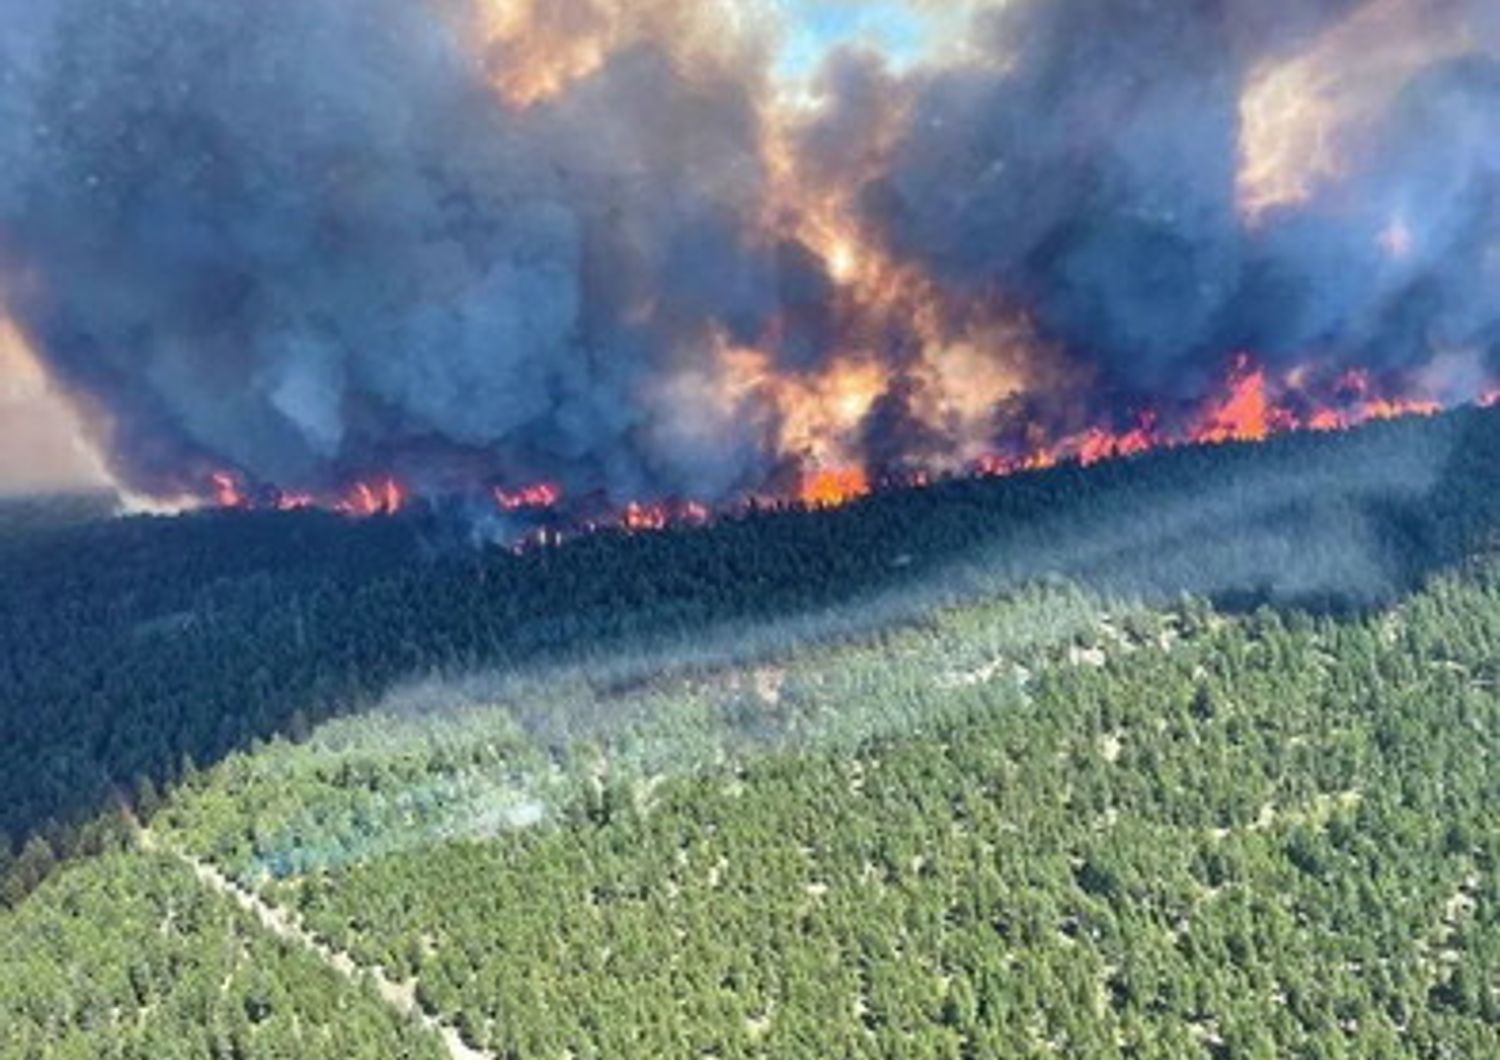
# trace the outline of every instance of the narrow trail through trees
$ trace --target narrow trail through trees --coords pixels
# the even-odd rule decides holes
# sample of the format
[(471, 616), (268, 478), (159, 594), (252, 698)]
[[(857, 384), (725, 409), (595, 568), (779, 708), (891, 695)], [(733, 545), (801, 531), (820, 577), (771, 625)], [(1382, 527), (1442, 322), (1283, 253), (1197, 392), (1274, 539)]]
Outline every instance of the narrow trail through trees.
[(330, 947), (305, 928), (295, 914), (268, 902), (257, 894), (240, 886), (211, 863), (162, 841), (140, 821), (129, 806), (122, 803), (121, 809), (130, 824), (140, 850), (167, 854), (189, 867), (202, 885), (229, 898), (273, 935), (305, 950), (342, 977), (352, 981), (368, 976), (382, 1000), (404, 1018), (414, 1021), (439, 1037), (452, 1060), (499, 1060), (493, 1054), (477, 1049), (466, 1042), (455, 1027), (426, 1012), (417, 1001), (415, 982), (395, 982), (380, 968), (362, 968), (347, 952)]

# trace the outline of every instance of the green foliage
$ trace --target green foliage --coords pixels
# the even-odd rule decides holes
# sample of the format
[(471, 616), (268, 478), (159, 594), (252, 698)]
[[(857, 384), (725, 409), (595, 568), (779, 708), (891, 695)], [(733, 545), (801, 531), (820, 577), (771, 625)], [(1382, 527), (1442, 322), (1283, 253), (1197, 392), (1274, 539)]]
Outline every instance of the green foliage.
[(89, 503), (0, 506), (0, 833), (15, 855), (39, 832), (63, 858), (86, 848), (79, 828), (149, 779), (158, 786), (282, 732), (300, 735), (331, 717), (364, 709), (412, 674), (543, 667), (634, 651), (647, 670), (658, 655), (717, 638), (720, 654), (743, 654), (741, 630), (772, 629), (749, 647), (765, 655), (807, 640), (884, 626), (948, 600), (973, 599), (1062, 573), (1098, 592), (1171, 600), (1188, 591), (1243, 610), (1268, 601), (1344, 610), (1389, 598), (1493, 539), (1500, 526), (1500, 411), (1468, 410), (1433, 419), (1375, 424), (1347, 435), (1294, 435), (1263, 445), (1190, 448), (1091, 468), (1066, 467), (1005, 480), (940, 482), (927, 489), (890, 492), (833, 512), (759, 511), (703, 529), (637, 536), (610, 532), (522, 555), (455, 542), (454, 521), (434, 512), (354, 524), (322, 513), (208, 513), (192, 518), (88, 521)]
[[(543, 764), (502, 706), (448, 720), (365, 718), (226, 762), (158, 818), (174, 836), (255, 878), (289, 830), (325, 854), (316, 869), (266, 884), (266, 891), (359, 961), (417, 979), (420, 1000), (501, 1056), (1379, 1056), (1494, 1055), (1500, 1048), (1500, 833), (1493, 815), (1499, 713), (1500, 573), (1492, 565), (1440, 581), (1390, 611), (1343, 619), (1264, 611), (1228, 620), (1191, 601), (1171, 612), (1127, 611), (1057, 589), (946, 613), (916, 628), (780, 660), (773, 696), (763, 668), (666, 681), (615, 696), (612, 706), (641, 723), (614, 728)], [(453, 768), (523, 786), (542, 769), (553, 810), (546, 822), (458, 840), (417, 832), (376, 858), (329, 821)], [(732, 723), (749, 697), (784, 716), (776, 736), (746, 743)], [(721, 719), (704, 749), (702, 718)]]
[(187, 868), (168, 859), (139, 854), (113, 854), (69, 869), (36, 893), (20, 908), (0, 915), (0, 1057), (30, 1060), (130, 1058), (283, 1058), (343, 1060), (438, 1060), (445, 1055), (434, 1037), (394, 1017), (369, 987), (342, 979), (309, 956), (272, 939), (220, 897), (206, 890)]
[(597, 535), (532, 553), (450, 548), (436, 514), (353, 523), (313, 512), (100, 522), (43, 508), (0, 520), (0, 899), (0, 1057), (435, 1056), (437, 1046), (309, 953), (269, 937), (170, 857), (127, 851), (126, 801), (170, 842), (252, 885), (361, 964), (413, 982), (419, 1003), (502, 1057), (1500, 1056), (1500, 832), (1493, 813), (1500, 720), (1500, 575), (1482, 558), (1500, 529), (1500, 414), (1472, 411), (1334, 435), (1185, 450), (1099, 467), (893, 492), (835, 512), (754, 512), (703, 530)]

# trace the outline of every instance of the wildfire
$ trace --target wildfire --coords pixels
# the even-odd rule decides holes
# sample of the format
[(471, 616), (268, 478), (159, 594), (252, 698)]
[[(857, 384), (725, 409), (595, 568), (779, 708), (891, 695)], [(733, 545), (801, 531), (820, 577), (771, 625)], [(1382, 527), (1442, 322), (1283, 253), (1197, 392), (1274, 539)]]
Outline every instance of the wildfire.
[(235, 509), (247, 507), (247, 499), (241, 484), (233, 474), (226, 472), (215, 472), (210, 477), (213, 486), (215, 503), (220, 507)]
[[(836, 163), (827, 160), (820, 123), (839, 102), (836, 90), (810, 81), (784, 94), (763, 83), (756, 90), (760, 194), (745, 221), (765, 246), (788, 246), (820, 268), (817, 324), (803, 330), (796, 301), (753, 335), (709, 321), (707, 360), (658, 398), (687, 422), (716, 424), (749, 411), (773, 465), (801, 469), (772, 501), (822, 509), (851, 503), (893, 476), (914, 483), (934, 474), (975, 471), (997, 475), (1130, 457), (1164, 446), (1258, 441), (1289, 430), (1338, 431), (1367, 421), (1438, 412), (1440, 405), (1423, 394), (1394, 396), (1367, 374), (1353, 371), (1333, 380), (1277, 373), (1243, 354), (1228, 363), (1220, 391), (1197, 407), (1143, 407), (1124, 417), (1068, 408), (1058, 417), (1031, 413), (1029, 398), (1089, 391), (1095, 371), (1050, 346), (1044, 323), (996, 291), (951, 286), (906, 256), (864, 209), (859, 192), (888, 174), (910, 127), (923, 113), (918, 99), (893, 83), (884, 85), (878, 115), (840, 128)], [(1360, 136), (1400, 88), (1437, 55), (1464, 47), (1472, 28), (1427, 17), (1408, 0), (1374, 0), (1296, 50), (1271, 52), (1249, 76), (1240, 100), (1238, 198), (1246, 223), (1316, 197), (1354, 168)], [(755, 19), (744, 0), (594, 0), (560, 5), (549, 0), (484, 0), (479, 37), (493, 88), (514, 108), (540, 107), (600, 70), (612, 57), (646, 40), (666, 48), (677, 74), (738, 76), (763, 42), (747, 24)], [(711, 518), (711, 510), (693, 500), (640, 501), (613, 508), (545, 481), (492, 487), (493, 505), (519, 523), (602, 526), (641, 533)], [(358, 516), (400, 512), (409, 500), (403, 484), (390, 477), (355, 484), (337, 498), (283, 493), (275, 506), (287, 509), (319, 506)], [(1422, 218), (1384, 201), (1369, 213), (1371, 248), (1397, 264), (1423, 250)], [(871, 436), (912, 438), (908, 464), (893, 471), (868, 459)], [(247, 507), (247, 488), (236, 475), (214, 476), (213, 495), (222, 506)], [(818, 335), (816, 354), (785, 352), (807, 331)], [(998, 442), (1001, 421), (1021, 436), (1020, 442)]]
[(776, 442), (779, 451), (799, 455), (805, 463), (821, 466), (841, 466), (855, 458), (849, 442), (857, 436), (859, 427), (888, 385), (884, 369), (878, 362), (853, 357), (836, 359), (819, 374), (785, 374), (777, 371), (769, 356), (757, 350), (727, 347), (720, 353), (727, 389), (733, 396), (755, 393), (779, 411)]
[(862, 468), (848, 467), (810, 472), (803, 476), (800, 486), (798, 499), (806, 506), (816, 508), (840, 506), (869, 493), (871, 488), (867, 473)]
[[(980, 474), (1001, 475), (1048, 468), (1069, 460), (1086, 466), (1162, 448), (1182, 445), (1262, 441), (1274, 435), (1297, 430), (1326, 431), (1346, 430), (1371, 421), (1440, 414), (1444, 405), (1426, 397), (1389, 397), (1381, 394), (1368, 373), (1354, 368), (1342, 374), (1333, 386), (1320, 391), (1298, 370), (1276, 379), (1245, 354), (1234, 359), (1222, 395), (1206, 403), (1186, 427), (1175, 431), (1161, 429), (1159, 416), (1153, 411), (1142, 412), (1134, 427), (1121, 431), (1096, 426), (1051, 444), (1017, 454), (988, 455), (975, 462)], [(1500, 403), (1499, 390), (1480, 399), (1478, 405)]]
[(632, 533), (660, 531), (676, 525), (699, 525), (712, 519), (712, 512), (707, 506), (694, 502), (659, 502), (651, 504), (629, 503), (620, 514), (617, 521), (618, 526)]
[(664, 529), (668, 524), (668, 515), (661, 506), (632, 503), (627, 505), (620, 518), (621, 525), (629, 531), (651, 531)]
[(560, 486), (552, 483), (542, 483), (511, 490), (496, 486), (493, 492), (497, 504), (502, 510), (511, 512), (527, 510), (549, 509), (557, 506), (563, 498), (563, 492)]
[(1156, 417), (1150, 413), (1143, 413), (1136, 427), (1119, 434), (1095, 427), (1086, 433), (1078, 451), (1079, 462), (1087, 466), (1107, 460), (1123, 458), (1146, 452), (1159, 444), (1155, 432)]
[[(1328, 380), (1304, 368), (1276, 374), (1243, 353), (1230, 361), (1221, 392), (1194, 411), (1166, 416), (1154, 409), (1141, 410), (1126, 426), (1094, 425), (1050, 439), (1033, 427), (1021, 447), (978, 454), (956, 470), (987, 476), (1004, 476), (1074, 463), (1085, 467), (1173, 446), (1261, 441), (1289, 430), (1340, 431), (1373, 421), (1438, 414), (1445, 406), (1429, 396), (1388, 394), (1367, 371), (1352, 368)], [(793, 384), (780, 377), (752, 378), (743, 385), (799, 387), (783, 395), (788, 411), (787, 440), (807, 442), (802, 473), (789, 493), (760, 499), (818, 510), (846, 505), (873, 492), (875, 485), (866, 466), (838, 446), (815, 452), (816, 443), (858, 423), (879, 393), (878, 381), (859, 364), (843, 364), (822, 381)], [(206, 489), (212, 503), (223, 508), (269, 507), (284, 511), (321, 507), (355, 517), (398, 514), (409, 506), (409, 490), (391, 475), (356, 483), (333, 497), (287, 492), (268, 494), (252, 487), (235, 471), (216, 471), (209, 476)], [(527, 538), (531, 545), (556, 544), (579, 530), (615, 527), (634, 534), (709, 522), (717, 512), (698, 500), (629, 502), (609, 515), (562, 530), (554, 518)], [(562, 485), (551, 482), (492, 488), (495, 509), (508, 513), (560, 513), (566, 499)], [(899, 481), (912, 486), (925, 485), (938, 467), (906, 471)], [(1480, 406), (1500, 406), (1500, 388), (1493, 388), (1474, 400)]]
[(1264, 440), (1274, 431), (1289, 429), (1295, 423), (1284, 411), (1273, 406), (1268, 396), (1266, 374), (1244, 356), (1237, 358), (1229, 382), (1227, 396), (1207, 410), (1200, 425), (1192, 435), (1192, 440), (1205, 442), (1250, 441)]
[(374, 482), (358, 482), (350, 490), (347, 495), (334, 504), (335, 510), (345, 514), (364, 517), (379, 515), (391, 515), (399, 513), (406, 504), (406, 490), (395, 478), (388, 477)]
[[(809, 469), (796, 495), (804, 502), (824, 506), (862, 495), (871, 487), (861, 463), (862, 436), (872, 414), (885, 412), (942, 436), (949, 445), (945, 457), (926, 456), (934, 471), (959, 471), (988, 451), (996, 404), (1041, 382), (1037, 373), (1054, 370), (1035, 354), (1042, 346), (1022, 310), (982, 291), (957, 292), (892, 248), (868, 223), (853, 192), (889, 169), (891, 154), (914, 118), (911, 100), (897, 95), (842, 148), (837, 166), (829, 168), (817, 151), (806, 151), (807, 135), (815, 137), (823, 101), (817, 93), (769, 108), (762, 149), (770, 188), (762, 230), (812, 253), (834, 289), (828, 300), (835, 322), (832, 347), (814, 368), (790, 372), (780, 368), (774, 353), (781, 335), (773, 333), (753, 347), (728, 349), (722, 358), (737, 389), (753, 392), (778, 415), (777, 449)], [(901, 336), (899, 378), (893, 377), (892, 336)]]
[[(1117, 428), (1097, 425), (1051, 440), (1034, 436), (1033, 444), (1008, 452), (987, 452), (971, 460), (963, 470), (983, 476), (1005, 476), (1072, 463), (1087, 466), (1174, 446), (1259, 441), (1291, 430), (1340, 431), (1371, 421), (1437, 414), (1443, 407), (1438, 401), (1422, 396), (1389, 396), (1366, 371), (1351, 369), (1322, 385), (1303, 369), (1276, 375), (1244, 354), (1231, 361), (1221, 393), (1188, 416), (1176, 416), (1174, 428), (1155, 410), (1143, 410), (1129, 425)], [(711, 521), (717, 512), (696, 500), (627, 503), (608, 517), (560, 528), (555, 519), (525, 535), (518, 549), (557, 545), (579, 532), (614, 527), (629, 533), (652, 533), (683, 525), (700, 525)], [(844, 506), (871, 493), (875, 486), (867, 469), (856, 461), (807, 464), (789, 496), (765, 498), (813, 510)], [(356, 483), (340, 495), (327, 499), (304, 493), (280, 493), (264, 505), (285, 511), (321, 506), (356, 518), (397, 514), (408, 506), (409, 490), (390, 476)], [(558, 483), (540, 482), (516, 487), (495, 487), (490, 494), (498, 511), (512, 513), (560, 511), (566, 495)], [(213, 503), (222, 508), (244, 509), (262, 506), (261, 496), (236, 472), (219, 471), (209, 475), (208, 486)], [(918, 469), (901, 480), (912, 487), (926, 485), (931, 475)], [(1500, 407), (1500, 387), (1485, 392), (1475, 404)]]

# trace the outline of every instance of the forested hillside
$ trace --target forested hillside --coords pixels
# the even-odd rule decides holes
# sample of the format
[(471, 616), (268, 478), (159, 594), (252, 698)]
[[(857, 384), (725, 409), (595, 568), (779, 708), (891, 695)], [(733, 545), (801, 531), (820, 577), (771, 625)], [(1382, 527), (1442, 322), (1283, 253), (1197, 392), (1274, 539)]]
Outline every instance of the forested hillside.
[[(647, 721), (545, 762), (515, 734), (512, 707), (469, 713), (435, 739), (420, 739), (409, 718), (369, 719), (225, 763), (157, 817), (166, 832), (257, 885), (358, 961), (415, 982), (420, 1000), (496, 1056), (1305, 1057), (1490, 1056), (1500, 1052), (1500, 835), (1494, 813), (1500, 710), (1500, 572), (1490, 565), (1367, 618), (1334, 620), (1260, 613), (1230, 621), (1198, 607), (1157, 615), (1071, 607), (1071, 621), (1033, 639), (1012, 620), (1069, 606), (1055, 599), (951, 616), (903, 637), (818, 655), (786, 668), (656, 689)], [(746, 754), (745, 727), (775, 724), (783, 733), (774, 753)]]
[[(118, 795), (162, 786), (258, 738), (301, 733), (329, 717), (361, 709), (414, 673), (539, 665), (579, 656), (635, 654), (649, 671), (685, 639), (698, 646), (716, 628), (729, 646), (784, 642), (898, 620), (942, 600), (979, 597), (1043, 575), (1065, 575), (1093, 589), (1163, 599), (1191, 591), (1236, 609), (1272, 602), (1335, 610), (1386, 600), (1463, 555), (1500, 526), (1500, 411), (1466, 410), (1443, 417), (1374, 424), (1350, 434), (1303, 434), (1261, 445), (1193, 447), (1085, 469), (1071, 466), (1000, 480), (959, 480), (888, 492), (839, 510), (752, 512), (711, 526), (640, 535), (601, 533), (547, 550), (474, 549), (450, 520), (433, 514), (353, 522), (326, 514), (213, 512), (183, 519), (37, 520), (34, 506), (13, 507), (0, 543), (0, 863), (13, 856), (6, 893), (23, 894), (57, 857), (118, 841), (106, 810)], [(778, 635), (776, 622), (801, 623)]]
[[(574, 670), (554, 684), (494, 682), (487, 703), (471, 688), (443, 711), (432, 689), (226, 759), (152, 806), (150, 844), (69, 867), (0, 920), (0, 1024), (21, 1029), (0, 1057), (431, 1055), (432, 1039), (378, 1011), (372, 991), (340, 980), (237, 916), (187, 869), (204, 862), (260, 893), (318, 944), (399, 985), (479, 1056), (1376, 1057), (1489, 1056), (1500, 1050), (1500, 833), (1493, 814), (1500, 707), (1500, 568), (1480, 560), (1393, 604), (1361, 615), (1224, 614), (1195, 599), (1153, 609), (1058, 584), (937, 612), (900, 630), (664, 679), (590, 685)], [(571, 710), (566, 725), (540, 726), (536, 713)]]
[[(1500, 413), (1473, 411), (1252, 446), (1187, 448), (1114, 464), (887, 492), (838, 511), (753, 511), (706, 528), (599, 534), (548, 549), (475, 549), (437, 513), (354, 522), (312, 512), (101, 521), (88, 512), (14, 515), (0, 541), (6, 899), (0, 922), (1, 1057), (166, 1056), (592, 1056), (1482, 1056), (1500, 1052), (1497, 735), (1500, 731)], [(391, 1006), (392, 989), (443, 1025), (460, 1047)]]
[(310, 956), (268, 936), (225, 899), (208, 892), (185, 866), (163, 856), (114, 854), (75, 868), (0, 920), (0, 1057), (132, 1058), (281, 1057), (314, 1060), (437, 1060), (444, 1055), (435, 1038), (393, 1016), (368, 987), (348, 982)]

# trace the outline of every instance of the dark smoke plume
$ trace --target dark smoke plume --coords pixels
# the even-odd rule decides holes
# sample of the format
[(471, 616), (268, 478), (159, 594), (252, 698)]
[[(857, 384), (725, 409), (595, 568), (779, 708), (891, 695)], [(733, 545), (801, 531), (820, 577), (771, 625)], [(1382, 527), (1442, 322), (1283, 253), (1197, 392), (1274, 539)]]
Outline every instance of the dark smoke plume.
[[(1500, 10), (1482, 0), (1305, 2), (1248, 0), (1022, 0), (981, 19), (982, 50), (998, 60), (919, 76), (902, 88), (914, 95), (908, 127), (882, 174), (861, 193), (862, 216), (898, 254), (933, 272), (950, 288), (996, 289), (1034, 309), (1045, 333), (1102, 368), (1106, 382), (1141, 395), (1199, 394), (1227, 352), (1248, 349), (1292, 363), (1317, 360), (1389, 370), (1418, 368), (1446, 349), (1495, 359), (1500, 346), (1500, 307), (1488, 296), (1500, 274)], [(1313, 110), (1332, 100), (1331, 131), (1350, 137), (1348, 167), (1298, 201), (1247, 221), (1240, 193), (1247, 104), (1260, 71), (1317, 44), (1326, 40), (1314, 70), (1326, 80), (1292, 87), (1285, 105)], [(1380, 81), (1382, 52), (1394, 53), (1403, 80), (1370, 86), (1339, 71), (1371, 62)], [(1298, 147), (1296, 115), (1286, 114), (1270, 136)], [(1406, 246), (1381, 246), (1395, 224)]]
[(705, 422), (658, 405), (691, 388), (695, 362), (713, 326), (755, 333), (777, 299), (776, 254), (750, 239), (763, 194), (756, 108), (738, 79), (687, 82), (649, 45), (620, 53), (562, 97), (520, 114), (500, 105), (480, 58), (435, 4), (396, 0), (155, 0), (126, 4), (45, 0), (0, 14), (6, 38), (5, 128), (24, 133), (7, 144), (0, 194), (7, 297), (57, 376), (108, 412), (110, 453), (127, 478), (160, 489), (199, 465), (228, 463), (279, 486), (317, 487), (373, 467), (426, 475), (558, 476), (628, 497), (660, 490), (714, 496), (752, 484), (763, 457), (754, 419)]
[[(979, 11), (966, 49), (904, 71), (852, 50), (829, 59), (817, 109), (799, 113), (776, 92), (767, 49), (751, 45), (704, 62), (675, 37), (713, 38), (672, 0), (629, 6), (588, 0), (536, 7), (534, 32), (486, 46), (466, 0), (16, 0), (0, 13), (0, 296), (54, 379), (84, 408), (117, 475), (146, 492), (195, 491), (219, 467), (286, 490), (334, 490), (367, 473), (390, 473), (431, 494), (548, 480), (575, 496), (723, 500), (759, 489), (789, 461), (787, 389), (734, 378), (722, 352), (755, 347), (776, 377), (816, 379), (851, 350), (888, 368), (848, 441), (876, 469), (939, 461), (961, 434), (923, 370), (980, 317), (1024, 318), (1035, 333), (1023, 381), (1062, 380), (1089, 393), (995, 394), (986, 432), (1003, 438), (1016, 407), (1194, 402), (1220, 381), (1227, 357), (1248, 350), (1278, 365), (1361, 366), (1465, 400), (1500, 364), (1500, 20), (1488, 0), (1018, 0)], [(838, 205), (866, 251), (920, 283), (931, 312), (870, 312), (868, 291), (840, 287), (838, 263), (798, 225), (799, 190)], [(550, 79), (521, 76), (557, 52), (568, 68)], [(1295, 153), (1304, 140), (1337, 152), (1327, 166)], [(521, 105), (501, 89), (546, 83)], [(1277, 113), (1287, 99), (1314, 114)]]

